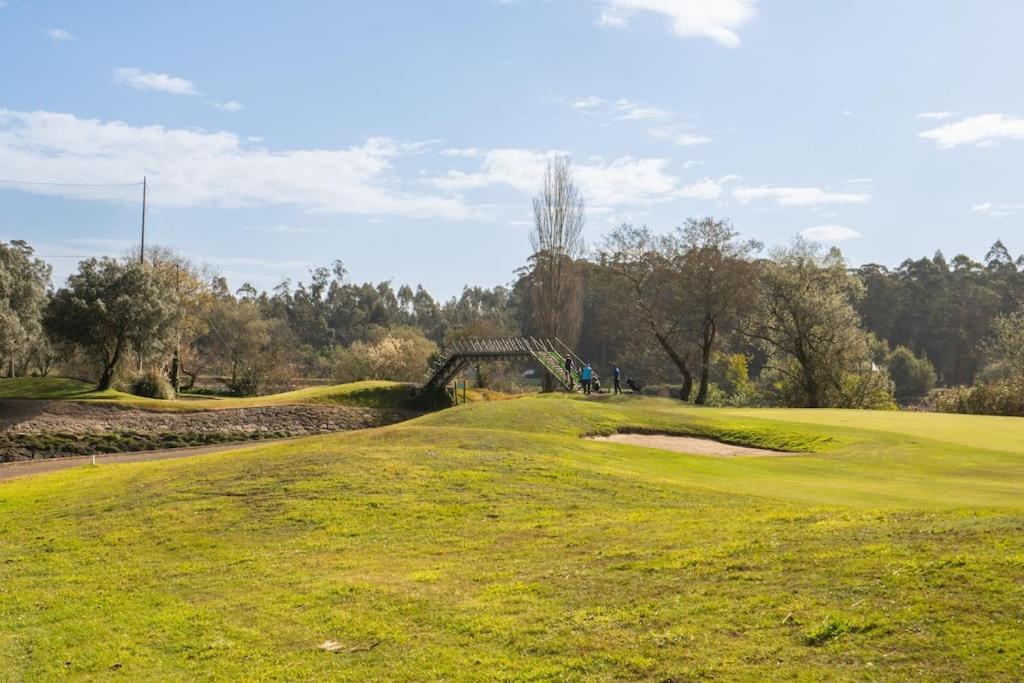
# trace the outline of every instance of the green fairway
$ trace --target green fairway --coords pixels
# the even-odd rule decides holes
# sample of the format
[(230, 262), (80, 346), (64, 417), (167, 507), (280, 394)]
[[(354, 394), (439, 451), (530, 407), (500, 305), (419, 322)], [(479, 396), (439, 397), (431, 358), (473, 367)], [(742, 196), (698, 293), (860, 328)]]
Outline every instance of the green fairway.
[[(789, 680), (1018, 680), (1024, 672), (1024, 421), (944, 415), (836, 411), (699, 409), (661, 398), (543, 396), (463, 406), (383, 429), (338, 434), (184, 460), (84, 468), (0, 484), (0, 681), (72, 676), (101, 679), (594, 680), (784, 679)], [(714, 458), (587, 441), (581, 435), (644, 429), (703, 436), (797, 453), (777, 458)], [(320, 651), (323, 642), (334, 641), (339, 652)]]

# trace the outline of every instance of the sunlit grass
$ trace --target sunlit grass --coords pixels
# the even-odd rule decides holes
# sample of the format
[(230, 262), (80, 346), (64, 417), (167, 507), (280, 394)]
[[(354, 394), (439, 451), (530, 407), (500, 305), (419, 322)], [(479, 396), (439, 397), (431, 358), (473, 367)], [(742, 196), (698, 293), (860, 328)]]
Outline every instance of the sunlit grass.
[[(1024, 421), (1000, 423), (1000, 432), (970, 443), (971, 424), (983, 432), (989, 422), (860, 412), (701, 410), (662, 399), (608, 398), (591, 401), (554, 396), (467, 405), (387, 428), (320, 437), (180, 461), (87, 468), (0, 484), (0, 681), (55, 678), (409, 680), (442, 679), (620, 680), (627, 679), (966, 680), (1019, 678), (1024, 655), (1019, 625), (1024, 621)], [(638, 429), (702, 435), (798, 452), (778, 458), (712, 458), (582, 440), (580, 435)], [(317, 649), (327, 639), (341, 644), (338, 654)]]

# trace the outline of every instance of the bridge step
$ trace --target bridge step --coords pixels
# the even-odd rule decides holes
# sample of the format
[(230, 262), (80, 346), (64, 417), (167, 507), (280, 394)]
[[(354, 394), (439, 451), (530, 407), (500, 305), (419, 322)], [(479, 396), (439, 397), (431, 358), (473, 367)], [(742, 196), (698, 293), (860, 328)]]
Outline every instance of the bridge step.
[[(579, 371), (584, 363), (559, 339), (539, 339), (531, 337), (511, 337), (507, 338), (473, 339), (457, 340), (444, 349), (432, 366), (423, 391), (435, 391), (445, 386), (469, 363), (502, 360), (533, 360), (566, 391), (573, 391), (580, 386)], [(573, 359), (574, 372), (567, 382), (564, 369), (566, 356)], [(594, 379), (599, 379), (595, 372)]]

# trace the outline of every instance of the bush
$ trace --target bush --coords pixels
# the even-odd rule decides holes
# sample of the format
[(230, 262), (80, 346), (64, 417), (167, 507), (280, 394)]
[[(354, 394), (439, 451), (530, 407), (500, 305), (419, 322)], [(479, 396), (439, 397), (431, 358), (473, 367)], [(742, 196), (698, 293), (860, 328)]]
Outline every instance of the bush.
[(894, 392), (896, 400), (902, 404), (910, 403), (922, 399), (935, 387), (936, 379), (936, 372), (926, 357), (918, 358), (910, 350), (903, 346), (897, 346), (886, 358), (890, 376), (894, 384)]
[(928, 398), (927, 405), (932, 410), (938, 412), (1011, 416), (1024, 416), (1024, 382), (1017, 380), (1003, 380), (989, 383), (980, 383), (972, 387), (957, 387), (933, 390)]
[(357, 342), (346, 348), (336, 351), (333, 358), (335, 380), (342, 383), (364, 380), (391, 380), (405, 382), (422, 381), (427, 373), (429, 359), (438, 352), (436, 345), (425, 337), (421, 331), (415, 328), (402, 327), (389, 330), (378, 339), (370, 342)]
[(160, 370), (151, 369), (135, 376), (128, 387), (128, 392), (134, 395), (164, 400), (175, 400), (175, 393), (169, 381)]

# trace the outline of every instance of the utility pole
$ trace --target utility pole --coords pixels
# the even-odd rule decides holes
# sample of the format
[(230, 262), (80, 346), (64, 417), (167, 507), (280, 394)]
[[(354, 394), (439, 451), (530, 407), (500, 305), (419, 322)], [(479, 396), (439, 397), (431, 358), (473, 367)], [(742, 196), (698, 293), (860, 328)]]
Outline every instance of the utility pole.
[(142, 213), (141, 230), (140, 262), (140, 264), (144, 264), (145, 260), (145, 235), (146, 213), (147, 189), (147, 179), (144, 175), (143, 184)]
[[(179, 374), (180, 368), (180, 321), (176, 325), (176, 342), (174, 354), (172, 360), (170, 376), (172, 386), (176, 396), (180, 386)], [(175, 290), (180, 298), (180, 283), (179, 264), (175, 262)]]

